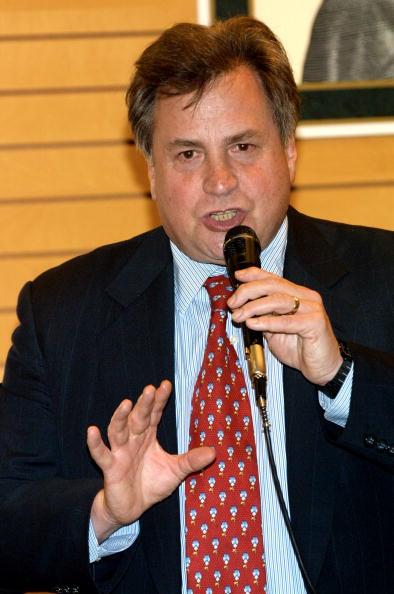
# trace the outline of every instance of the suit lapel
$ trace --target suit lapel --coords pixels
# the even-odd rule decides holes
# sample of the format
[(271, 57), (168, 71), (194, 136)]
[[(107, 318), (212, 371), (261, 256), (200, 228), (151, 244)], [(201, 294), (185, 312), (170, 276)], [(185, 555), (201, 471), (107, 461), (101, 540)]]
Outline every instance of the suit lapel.
[[(174, 383), (174, 299), (172, 258), (168, 240), (162, 230), (147, 235), (128, 263), (107, 289), (107, 293), (121, 306), (119, 315), (107, 329), (101, 345), (101, 363), (104, 367), (101, 377), (106, 384), (106, 394), (113, 394), (107, 401), (107, 415), (111, 413), (120, 400), (127, 395), (135, 401), (146, 384), (158, 385), (165, 378)], [(150, 574), (156, 581), (157, 591), (164, 594), (174, 590), (174, 574), (178, 568), (180, 592), (179, 511), (178, 491), (147, 511), (141, 519), (141, 538)], [(158, 428), (158, 441), (168, 453), (177, 453), (175, 413), (175, 395), (173, 391)]]
[[(322, 428), (322, 414), (318, 401), (316, 388), (306, 380), (297, 370), (284, 367), (284, 383), (286, 426), (286, 441), (290, 510), (292, 522), (301, 551), (312, 580), (316, 584), (328, 543), (334, 506), (338, 471), (340, 467), (342, 454), (340, 450), (331, 446), (325, 437)], [(335, 249), (322, 235), (316, 225), (309, 218), (289, 209), (289, 231), (284, 276), (296, 283), (318, 291), (321, 295), (337, 336), (349, 339), (353, 333), (357, 311), (356, 305), (351, 302), (351, 278), (344, 263), (336, 256)]]
[(346, 336), (349, 340), (354, 334), (359, 305), (354, 296), (355, 294), (352, 277), (345, 262), (337, 255), (335, 231), (335, 226), (331, 227), (328, 222), (324, 236), (315, 221), (289, 207), (289, 229), (284, 274), (288, 278), (301, 285), (318, 291), (321, 295), (332, 324), (338, 336)]
[[(160, 230), (146, 236), (130, 260), (106, 290), (118, 306), (117, 314), (104, 333), (99, 349), (101, 353), (101, 368), (100, 379), (104, 384), (106, 416), (108, 420), (119, 401), (127, 395), (135, 399), (147, 383), (158, 384), (163, 378), (174, 379), (174, 329), (173, 276), (171, 252), (164, 232)], [(336, 477), (340, 462), (340, 450), (329, 445), (323, 435), (316, 389), (295, 370), (284, 368), (284, 379), (288, 476), (291, 518), (300, 547), (313, 581), (316, 583), (328, 541), (335, 497)], [(357, 308), (348, 298), (352, 293), (351, 280), (344, 264), (336, 257), (335, 252), (312, 221), (290, 208), (289, 213), (289, 234), (284, 276), (296, 283), (316, 290), (321, 294), (337, 335), (349, 339), (353, 334)], [(151, 575), (155, 576), (157, 591), (162, 594), (174, 591), (174, 568), (178, 574), (178, 586), (175, 590), (180, 592), (179, 511), (178, 492), (147, 512), (142, 519), (142, 540)], [(177, 452), (175, 417), (175, 396), (173, 392), (157, 433), (160, 443), (169, 452)], [(133, 345), (133, 357), (129, 346)]]

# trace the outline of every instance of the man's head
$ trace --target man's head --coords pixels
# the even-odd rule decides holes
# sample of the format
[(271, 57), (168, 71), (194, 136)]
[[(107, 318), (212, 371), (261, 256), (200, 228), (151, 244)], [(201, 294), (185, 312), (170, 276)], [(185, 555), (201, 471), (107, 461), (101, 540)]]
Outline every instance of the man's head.
[(129, 111), (137, 144), (147, 156), (152, 197), (156, 200), (162, 223), (170, 239), (191, 258), (199, 261), (223, 264), (223, 241), (227, 230), (236, 225), (249, 225), (255, 230), (263, 247), (267, 245), (275, 235), (287, 211), (291, 186), (294, 176), (296, 156), (294, 134), (298, 113), (298, 97), (290, 67), (282, 47), (266, 26), (252, 19), (240, 17), (207, 28), (196, 25), (177, 25), (167, 31), (143, 53), (137, 64), (137, 71), (128, 93)]
[(192, 94), (192, 102), (197, 103), (200, 97), (215, 80), (241, 65), (249, 66), (258, 75), (270, 105), (283, 145), (294, 135), (299, 115), (299, 98), (292, 72), (285, 52), (280, 42), (265, 24), (249, 17), (236, 17), (224, 21), (220, 21), (209, 27), (187, 23), (178, 24), (165, 31), (160, 37), (145, 50), (136, 64), (136, 72), (127, 93), (129, 119), (134, 133), (136, 144), (149, 157), (152, 149), (153, 121), (155, 101), (161, 97)]

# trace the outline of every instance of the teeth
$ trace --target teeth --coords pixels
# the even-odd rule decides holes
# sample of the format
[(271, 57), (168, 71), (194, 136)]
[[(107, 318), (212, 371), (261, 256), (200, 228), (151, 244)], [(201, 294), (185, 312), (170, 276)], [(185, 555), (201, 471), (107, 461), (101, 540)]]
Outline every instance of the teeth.
[(212, 218), (217, 221), (226, 221), (232, 219), (236, 214), (236, 210), (227, 210), (225, 211), (221, 211), (210, 214)]

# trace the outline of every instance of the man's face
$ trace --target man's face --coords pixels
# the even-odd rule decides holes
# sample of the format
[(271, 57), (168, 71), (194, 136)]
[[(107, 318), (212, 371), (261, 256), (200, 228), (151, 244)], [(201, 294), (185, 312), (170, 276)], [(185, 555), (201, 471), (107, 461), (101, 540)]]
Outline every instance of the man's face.
[(198, 261), (224, 264), (223, 243), (226, 232), (232, 227), (242, 224), (253, 228), (264, 247), (271, 241), (283, 220), (288, 206), (290, 189), (294, 176), (296, 153), (293, 139), (283, 147), (266, 97), (258, 78), (252, 70), (243, 66), (219, 78), (203, 95), (197, 105), (186, 107), (192, 101), (192, 94), (159, 99), (155, 104), (152, 155), (148, 165), (152, 195), (157, 203), (163, 226), (174, 243), (190, 257)]

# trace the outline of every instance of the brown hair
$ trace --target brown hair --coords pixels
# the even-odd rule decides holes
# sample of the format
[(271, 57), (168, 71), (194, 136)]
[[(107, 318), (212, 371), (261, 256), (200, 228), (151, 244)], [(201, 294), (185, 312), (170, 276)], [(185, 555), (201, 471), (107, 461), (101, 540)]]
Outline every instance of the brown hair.
[(126, 95), (129, 119), (134, 133), (136, 144), (148, 157), (151, 153), (153, 126), (153, 115), (156, 97), (195, 93), (191, 104), (197, 103), (208, 86), (220, 76), (242, 65), (247, 65), (257, 73), (271, 106), (273, 115), (284, 145), (294, 134), (299, 115), (299, 97), (290, 65), (283, 47), (270, 29), (263, 23), (248, 17), (235, 17), (224, 21), (219, 21), (210, 27), (194, 24), (180, 23), (165, 31), (158, 39), (145, 49), (136, 64), (136, 71)]

